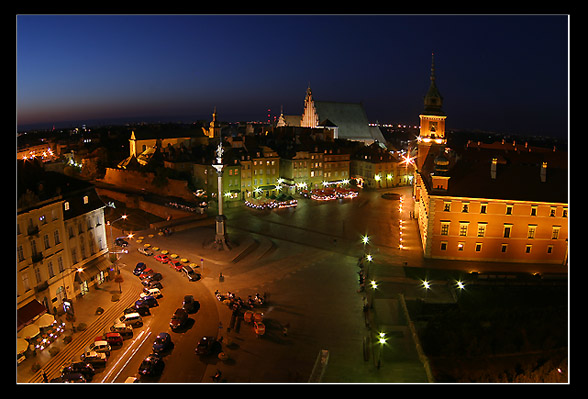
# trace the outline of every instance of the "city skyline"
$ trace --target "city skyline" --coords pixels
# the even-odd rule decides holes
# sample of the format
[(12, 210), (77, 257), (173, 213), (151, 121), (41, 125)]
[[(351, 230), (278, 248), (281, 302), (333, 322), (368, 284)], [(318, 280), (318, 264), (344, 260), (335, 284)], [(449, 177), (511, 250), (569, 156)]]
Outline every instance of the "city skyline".
[(566, 138), (568, 134), (569, 68), (568, 15), (511, 16), (327, 15), (161, 15), (18, 15), (17, 20), (17, 127), (19, 131), (35, 124), (49, 127), (63, 121), (92, 121), (101, 119), (176, 118), (209, 119), (215, 105), (221, 121), (266, 120), (269, 108), (272, 116), (302, 113), (305, 89), (310, 85), (316, 98), (324, 101), (363, 102), (369, 121), (417, 123), (429, 81), (431, 53), (435, 53), (437, 84), (442, 95), (449, 129), (491, 130), (506, 133)]

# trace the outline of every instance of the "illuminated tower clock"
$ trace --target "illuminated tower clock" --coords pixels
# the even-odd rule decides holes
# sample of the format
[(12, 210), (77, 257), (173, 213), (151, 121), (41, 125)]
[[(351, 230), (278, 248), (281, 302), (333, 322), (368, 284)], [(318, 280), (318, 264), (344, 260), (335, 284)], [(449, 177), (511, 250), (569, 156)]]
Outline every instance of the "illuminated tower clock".
[(424, 163), (429, 152), (433, 146), (446, 144), (445, 131), (445, 122), (446, 116), (442, 109), (443, 98), (440, 93), (436, 85), (435, 78), (435, 73), (434, 54), (432, 54), (432, 60), (430, 81), (431, 81), (429, 89), (424, 98), (424, 109), (420, 117), (420, 133), (418, 139), (417, 169), (420, 171)]

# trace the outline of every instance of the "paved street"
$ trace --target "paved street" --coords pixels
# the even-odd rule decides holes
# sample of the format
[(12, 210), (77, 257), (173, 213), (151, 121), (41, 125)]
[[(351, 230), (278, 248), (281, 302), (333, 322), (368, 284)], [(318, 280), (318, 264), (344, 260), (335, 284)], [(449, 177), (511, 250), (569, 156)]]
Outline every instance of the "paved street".
[[(138, 295), (138, 279), (129, 273), (139, 260), (163, 274), (163, 297), (145, 320), (145, 325), (135, 330), (135, 336), (112, 354), (107, 368), (96, 374), (94, 382), (120, 382), (136, 373), (141, 361), (151, 350), (151, 345), (158, 332), (170, 332), (175, 347), (164, 356), (165, 366), (162, 375), (151, 382), (211, 382), (211, 377), (219, 369), (225, 382), (308, 382), (311, 375), (326, 383), (355, 382), (427, 382), (427, 378), (401, 314), (396, 311), (386, 318), (386, 328), (395, 330), (384, 348), (375, 342), (376, 312), (391, 303), (397, 308), (397, 294), (403, 290), (400, 286), (367, 299), (365, 292), (359, 292), (357, 259), (366, 251), (375, 254), (370, 278), (376, 278), (377, 265), (399, 278), (404, 278), (402, 263), (411, 256), (403, 255), (398, 248), (398, 201), (382, 199), (379, 191), (367, 191), (355, 199), (321, 203), (306, 199), (300, 200), (298, 207), (269, 211), (259, 211), (240, 206), (226, 210), (229, 237), (233, 245), (231, 251), (219, 251), (203, 246), (214, 233), (213, 227), (200, 227), (174, 233), (170, 236), (147, 237), (152, 231), (135, 232), (135, 237), (145, 237), (142, 243), (132, 241), (129, 254), (123, 255), (120, 261), (126, 289)], [(266, 334), (258, 339), (249, 324), (242, 322), (229, 332), (231, 314), (227, 306), (216, 300), (214, 290), (233, 292), (244, 298), (257, 292), (266, 294), (269, 302), (258, 310), (263, 311)], [(190, 283), (183, 274), (138, 253), (135, 249), (146, 242), (197, 264), (203, 260), (203, 280)], [(193, 294), (201, 306), (187, 329), (173, 333), (168, 325), (172, 312), (180, 306), (184, 294)], [(204, 334), (223, 338), (223, 350), (230, 358), (222, 361), (214, 357), (201, 358), (194, 354), (195, 345)], [(108, 313), (109, 318), (90, 326), (97, 331), (119, 316), (123, 308), (122, 304)], [(329, 358), (324, 368), (314, 366), (320, 350), (328, 350)], [(372, 303), (373, 308), (365, 318), (363, 309), (365, 299)], [(370, 244), (365, 249), (359, 238), (366, 233), (370, 236)], [(63, 364), (74, 353), (69, 350), (58, 360)], [(51, 378), (57, 376), (59, 361), (54, 361)], [(410, 187), (393, 190), (410, 196)], [(40, 372), (30, 380), (39, 381)], [(403, 235), (410, 240), (410, 229)], [(130, 303), (134, 298), (122, 294)], [(224, 275), (223, 282), (219, 281), (219, 272)], [(81, 354), (82, 346), (76, 348)]]

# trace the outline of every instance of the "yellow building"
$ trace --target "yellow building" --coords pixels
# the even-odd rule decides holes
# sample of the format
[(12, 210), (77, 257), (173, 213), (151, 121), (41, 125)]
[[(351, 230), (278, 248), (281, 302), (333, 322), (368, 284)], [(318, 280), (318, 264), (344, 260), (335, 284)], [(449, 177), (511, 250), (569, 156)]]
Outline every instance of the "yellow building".
[(418, 140), (418, 155), (414, 189), (415, 209), (424, 254), (425, 258), (507, 262), (566, 264), (568, 253), (568, 193), (567, 152), (530, 146), (526, 143), (507, 142), (503, 141), (490, 144), (470, 142), (463, 148), (447, 148), (445, 140), (445, 117), (441, 111), (442, 99), (435, 85), (434, 72), (432, 67), (431, 86), (425, 98), (425, 111), (421, 116), (421, 131)]
[(104, 280), (110, 264), (106, 257), (108, 249), (104, 217), (104, 204), (98, 196), (92, 185), (54, 172), (37, 172), (35, 180), (27, 183), (25, 177), (19, 176), (17, 220), (17, 307), (19, 311), (19, 323), (27, 324), (28, 320), (21, 320), (21, 314), (36, 317), (26, 310), (34, 309), (36, 304), (40, 303), (51, 313), (62, 310), (64, 299), (73, 299), (88, 292), (91, 286)]

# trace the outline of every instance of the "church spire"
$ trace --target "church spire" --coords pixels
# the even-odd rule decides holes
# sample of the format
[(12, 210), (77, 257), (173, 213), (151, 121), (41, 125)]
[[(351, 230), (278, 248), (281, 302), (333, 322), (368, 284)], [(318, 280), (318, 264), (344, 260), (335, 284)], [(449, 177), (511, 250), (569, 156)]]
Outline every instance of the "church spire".
[(440, 93), (436, 85), (435, 66), (434, 57), (434, 53), (432, 53), (431, 60), (431, 70), (430, 81), (431, 81), (429, 89), (424, 99), (424, 113), (434, 115), (444, 115), (442, 108), (443, 98)]

